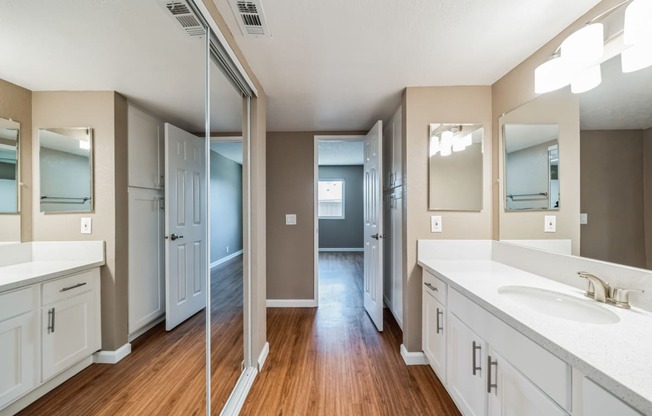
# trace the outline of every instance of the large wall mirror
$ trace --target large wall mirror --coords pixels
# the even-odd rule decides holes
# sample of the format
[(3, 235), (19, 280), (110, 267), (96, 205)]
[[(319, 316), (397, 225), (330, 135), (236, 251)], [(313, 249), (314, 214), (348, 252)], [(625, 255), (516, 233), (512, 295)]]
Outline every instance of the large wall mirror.
[(505, 196), (505, 210), (537, 210), (560, 209), (559, 162), (559, 124), (504, 124), (503, 129), (505, 170), (504, 174)]
[(19, 168), (19, 148), (20, 124), (14, 121), (0, 118), (0, 214), (15, 214), (20, 211), (19, 196), (20, 189)]
[(40, 211), (48, 213), (57, 212), (90, 212), (93, 208), (92, 191), (93, 175), (92, 152), (92, 128), (44, 128), (39, 130), (39, 160), (40, 182)]
[(482, 179), (483, 167), (483, 127), (481, 123), (432, 123), (429, 127), (429, 210), (465, 211), (480, 211), (483, 207)]

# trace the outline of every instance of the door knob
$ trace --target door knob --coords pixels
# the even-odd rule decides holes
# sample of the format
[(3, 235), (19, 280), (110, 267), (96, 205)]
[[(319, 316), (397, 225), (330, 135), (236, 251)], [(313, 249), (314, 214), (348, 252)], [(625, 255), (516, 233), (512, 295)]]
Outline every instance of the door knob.
[(381, 235), (377, 233), (375, 234), (370, 236), (370, 237), (375, 239), (378, 240), (382, 238), (386, 238), (385, 237), (384, 235)]
[(173, 242), (174, 241), (178, 239), (182, 239), (183, 237), (183, 235), (177, 235), (173, 233), (174, 234), (171, 234), (170, 238)]

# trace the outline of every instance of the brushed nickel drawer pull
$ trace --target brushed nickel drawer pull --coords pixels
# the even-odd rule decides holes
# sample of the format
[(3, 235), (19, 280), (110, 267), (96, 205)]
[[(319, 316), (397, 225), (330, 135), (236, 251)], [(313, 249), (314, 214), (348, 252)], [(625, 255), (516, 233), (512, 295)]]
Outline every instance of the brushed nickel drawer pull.
[(481, 365), (479, 366), (476, 364), (481, 360), (477, 360), (477, 356), (476, 351), (480, 351), (481, 353), (481, 344), (477, 344), (475, 340), (472, 343), (472, 364), (473, 372), (472, 372), (474, 376), (476, 375), (477, 371), (481, 371)]
[(55, 309), (54, 307), (48, 310), (48, 325), (47, 329), (48, 333), (54, 333), (55, 329)]
[(72, 286), (66, 287), (61, 289), (60, 292), (64, 292), (70, 290), (83, 286), (87, 284), (87, 282), (82, 282), (84, 283), (79, 283)]
[(434, 291), (438, 291), (438, 288), (433, 286), (433, 285), (427, 282), (424, 282), (424, 285), (429, 288), (429, 289)]
[(487, 358), (488, 373), (487, 376), (487, 393), (491, 393), (491, 388), (495, 388), (497, 394), (498, 386), (498, 378), (497, 371), (496, 372), (496, 379), (495, 383), (492, 383), (492, 366), (496, 366), (496, 371), (498, 366), (497, 360), (493, 361), (491, 357), (490, 354)]
[(436, 310), (437, 315), (436, 324), (436, 333), (439, 334), (441, 330), (443, 333), (443, 325), (441, 325), (440, 319), (440, 315), (443, 319), (443, 310), (440, 310), (438, 307)]

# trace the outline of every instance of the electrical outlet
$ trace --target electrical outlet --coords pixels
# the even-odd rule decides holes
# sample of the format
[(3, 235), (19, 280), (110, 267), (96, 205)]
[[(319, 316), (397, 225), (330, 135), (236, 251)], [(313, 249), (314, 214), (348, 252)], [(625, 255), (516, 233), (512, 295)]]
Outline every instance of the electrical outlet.
[(556, 232), (556, 216), (552, 215), (548, 216), (544, 216), (544, 232), (548, 233), (552, 233)]
[(286, 214), (286, 225), (296, 225), (297, 223), (297, 218), (296, 214)]
[(81, 233), (84, 234), (91, 234), (92, 232), (92, 221), (90, 217), (82, 217), (81, 220)]
[(431, 216), (431, 232), (436, 233), (441, 233), (442, 231), (442, 217), (440, 216)]

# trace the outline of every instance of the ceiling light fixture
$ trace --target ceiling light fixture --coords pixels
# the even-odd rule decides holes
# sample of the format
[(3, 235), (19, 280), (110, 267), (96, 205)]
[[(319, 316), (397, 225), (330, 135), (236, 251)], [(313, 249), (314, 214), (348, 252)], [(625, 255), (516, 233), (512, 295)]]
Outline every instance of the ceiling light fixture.
[(625, 11), (624, 31), (623, 42), (628, 48), (623, 51), (621, 55), (622, 69), (625, 73), (633, 72), (647, 67), (652, 65), (652, 26), (650, 22), (652, 19), (652, 1), (648, 0), (634, 0), (629, 5)]

